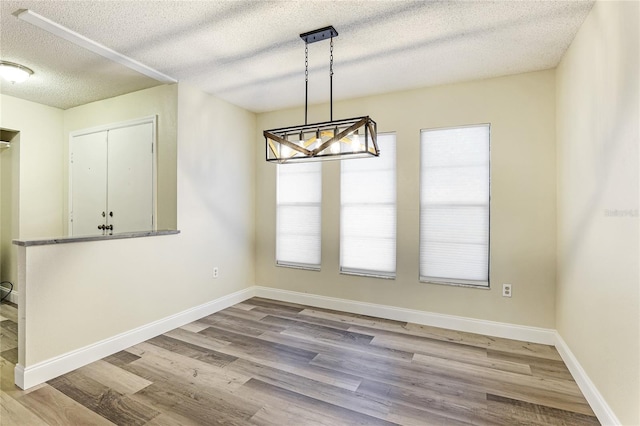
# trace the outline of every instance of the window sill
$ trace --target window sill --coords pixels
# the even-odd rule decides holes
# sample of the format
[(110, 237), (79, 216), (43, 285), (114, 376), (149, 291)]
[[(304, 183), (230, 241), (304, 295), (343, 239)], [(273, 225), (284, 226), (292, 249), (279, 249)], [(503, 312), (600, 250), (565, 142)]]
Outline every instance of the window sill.
[(346, 275), (366, 277), (370, 278), (374, 278), (390, 280), (396, 280), (396, 274), (391, 275), (387, 275), (373, 272), (360, 271), (342, 270), (341, 268), (340, 273), (342, 275)]
[(306, 265), (302, 264), (284, 263), (280, 263), (276, 262), (276, 266), (279, 267), (294, 269), (306, 270), (319, 272), (321, 270), (320, 266)]
[(488, 282), (486, 285), (466, 283), (459, 282), (445, 281), (440, 281), (421, 278), (419, 280), (420, 283), (429, 284), (441, 285), (457, 287), (464, 287), (477, 289), (484, 290), (490, 290), (490, 285)]

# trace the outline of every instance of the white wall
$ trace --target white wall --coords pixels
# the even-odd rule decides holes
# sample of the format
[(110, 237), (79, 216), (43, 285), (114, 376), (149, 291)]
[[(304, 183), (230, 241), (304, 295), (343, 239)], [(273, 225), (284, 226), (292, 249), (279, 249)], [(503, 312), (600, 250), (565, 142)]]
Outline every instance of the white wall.
[[(254, 284), (254, 187), (255, 177), (253, 166), (255, 115), (183, 84), (178, 87), (178, 166), (177, 171), (179, 235), (28, 247), (25, 251), (25, 291), (21, 314), (26, 316), (24, 343), (19, 362), (25, 368), (224, 296)], [(212, 275), (214, 266), (220, 267), (220, 277), (214, 280)]]
[(639, 153), (640, 89), (639, 48), (640, 2), (602, 2), (598, 1), (595, 5), (563, 59), (557, 71), (558, 247), (558, 266), (556, 324), (558, 331), (622, 424), (640, 425), (640, 315), (639, 232), (638, 219), (639, 197)]
[[(19, 188), (17, 193), (11, 196), (13, 205), (9, 207), (18, 217), (11, 220), (18, 227), (13, 229), (9, 238), (35, 238), (61, 236), (63, 231), (62, 197), (63, 149), (62, 110), (0, 94), (0, 127), (21, 132), (19, 136), (19, 161), (13, 160), (14, 170), (11, 184), (2, 186), (3, 194), (6, 190)], [(15, 248), (7, 246), (2, 249), (3, 263), (3, 279), (8, 279), (14, 283), (15, 290), (18, 291)], [(18, 154), (18, 146), (8, 148), (14, 150), (14, 154)], [(2, 209), (9, 208), (4, 203), (4, 195)], [(3, 234), (8, 231), (3, 224)], [(5, 261), (9, 271), (5, 273)]]
[[(387, 280), (343, 275), (339, 274), (339, 162), (323, 162), (322, 270), (318, 273), (275, 266), (275, 233), (276, 165), (265, 162), (263, 130), (300, 124), (304, 116), (301, 108), (258, 114), (258, 131), (255, 138), (260, 144), (255, 156), (257, 174), (256, 213), (256, 282), (261, 285), (289, 290), (453, 315), (531, 326), (555, 328), (555, 249), (556, 245), (555, 154), (555, 85), (554, 70), (545, 71), (376, 96), (335, 103), (333, 117), (342, 118), (370, 115), (378, 124), (379, 132), (395, 131), (397, 135), (398, 228), (397, 235), (397, 279)], [(491, 122), (491, 290), (420, 283), (419, 278), (419, 145), (421, 129), (464, 125)], [(309, 122), (327, 121), (328, 105), (311, 107)], [(513, 283), (513, 298), (501, 297), (501, 283)]]

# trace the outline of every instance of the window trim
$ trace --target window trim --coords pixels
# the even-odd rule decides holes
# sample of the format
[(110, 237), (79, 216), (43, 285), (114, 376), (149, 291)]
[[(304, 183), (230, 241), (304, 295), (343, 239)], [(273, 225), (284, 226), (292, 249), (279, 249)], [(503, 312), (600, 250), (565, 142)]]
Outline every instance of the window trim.
[(474, 281), (462, 280), (441, 279), (428, 277), (424, 277), (420, 276), (419, 282), (424, 284), (443, 285), (447, 286), (460, 287), (489, 290), (490, 288), (489, 282), (486, 282), (486, 285), (482, 284), (473, 284), (481, 281)]
[[(488, 128), (489, 132), (488, 166), (489, 174), (488, 221), (488, 236), (487, 243), (488, 247), (487, 254), (487, 281), (477, 281), (423, 276), (420, 272), (420, 257), (422, 249), (422, 242), (421, 235), (418, 236), (418, 243), (419, 247), (418, 254), (418, 279), (420, 283), (429, 284), (489, 290), (487, 289), (491, 289), (491, 237), (492, 183), (491, 126), (490, 122), (484, 123), (468, 124), (456, 126), (448, 126), (425, 128), (420, 128), (420, 158), (422, 158), (422, 151), (423, 147), (422, 140), (422, 133), (426, 131), (436, 131), (443, 130), (460, 129), (483, 126)], [(420, 161), (419, 169), (420, 175), (418, 204), (419, 222), (419, 230), (422, 229), (422, 201), (421, 197), (422, 183), (422, 162)]]
[(382, 272), (378, 272), (374, 273), (373, 271), (356, 269), (357, 268), (345, 268), (340, 265), (340, 269), (339, 273), (342, 275), (359, 276), (364, 277), (384, 279), (391, 280), (396, 280), (397, 272), (386, 274)]
[(279, 267), (283, 267), (287, 268), (305, 270), (314, 271), (318, 272), (321, 271), (321, 265), (306, 264), (300, 263), (291, 262), (287, 262), (275, 260), (275, 266)]

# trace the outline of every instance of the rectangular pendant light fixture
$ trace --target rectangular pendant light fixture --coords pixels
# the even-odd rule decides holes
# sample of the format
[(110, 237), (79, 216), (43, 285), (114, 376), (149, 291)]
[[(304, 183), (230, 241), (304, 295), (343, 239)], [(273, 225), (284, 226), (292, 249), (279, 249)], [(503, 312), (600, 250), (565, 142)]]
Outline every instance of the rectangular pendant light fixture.
[(377, 144), (377, 125), (369, 116), (348, 119), (268, 130), (263, 132), (266, 142), (266, 160), (270, 162), (285, 163), (353, 158), (361, 158), (380, 155)]
[[(333, 38), (339, 35), (333, 27), (329, 26), (299, 35), (305, 43), (305, 124), (263, 131), (266, 149), (266, 158), (267, 162), (284, 163), (290, 163), (353, 158), (376, 157), (380, 154), (377, 143), (377, 123), (368, 116), (333, 121), (333, 98), (332, 94), (333, 60)], [(330, 121), (321, 123), (307, 124), (308, 100), (308, 44), (327, 39), (331, 39), (330, 72)]]
[(17, 14), (17, 18), (36, 26), (56, 36), (64, 39), (79, 46), (149, 77), (163, 83), (176, 83), (177, 80), (122, 54), (111, 49), (72, 30), (32, 11), (27, 9)]

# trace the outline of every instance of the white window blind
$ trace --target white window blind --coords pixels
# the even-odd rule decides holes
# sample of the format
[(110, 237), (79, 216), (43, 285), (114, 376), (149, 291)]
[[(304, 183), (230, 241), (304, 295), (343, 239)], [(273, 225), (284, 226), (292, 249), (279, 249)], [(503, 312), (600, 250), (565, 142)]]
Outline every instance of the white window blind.
[(276, 263), (280, 265), (314, 269), (320, 269), (321, 259), (321, 163), (304, 163), (277, 165), (277, 196)]
[(381, 154), (376, 158), (346, 160), (341, 162), (341, 230), (340, 234), (341, 272), (386, 277), (394, 277), (396, 272), (396, 163), (395, 134), (378, 134), (378, 143)]
[(427, 130), (421, 131), (421, 200), (420, 223), (420, 281), (488, 286), (490, 171), (490, 128), (489, 124), (446, 129)]

